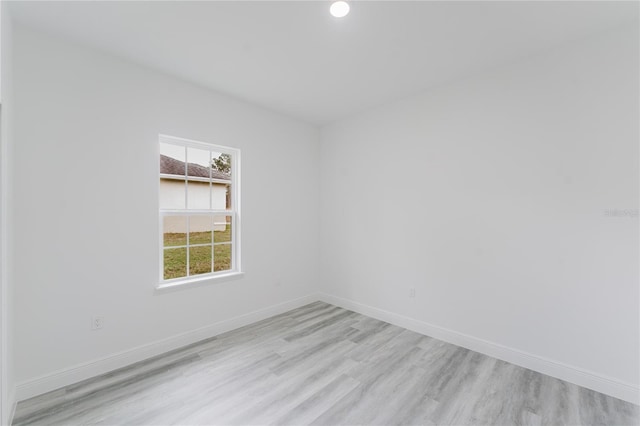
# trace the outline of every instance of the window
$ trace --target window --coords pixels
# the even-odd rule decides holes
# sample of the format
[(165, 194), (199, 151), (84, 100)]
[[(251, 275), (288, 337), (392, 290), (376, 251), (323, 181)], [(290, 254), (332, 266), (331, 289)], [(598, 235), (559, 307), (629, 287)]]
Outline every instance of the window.
[(240, 152), (236, 149), (161, 135), (160, 140), (159, 210), (160, 218), (160, 287), (218, 277), (234, 275), (240, 273), (239, 228), (239, 172)]

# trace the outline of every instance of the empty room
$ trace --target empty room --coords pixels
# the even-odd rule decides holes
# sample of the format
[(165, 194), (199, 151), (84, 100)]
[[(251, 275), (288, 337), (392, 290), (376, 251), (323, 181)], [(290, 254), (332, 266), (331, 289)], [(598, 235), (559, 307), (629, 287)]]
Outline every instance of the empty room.
[(245, 1), (1, 1), (0, 6), (0, 419), (1, 425), (640, 425), (640, 1), (380, 1), (373, 0)]

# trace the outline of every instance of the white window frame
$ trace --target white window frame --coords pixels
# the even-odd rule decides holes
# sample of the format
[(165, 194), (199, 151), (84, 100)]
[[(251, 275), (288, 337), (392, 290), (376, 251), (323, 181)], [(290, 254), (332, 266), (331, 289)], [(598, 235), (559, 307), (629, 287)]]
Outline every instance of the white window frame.
[[(159, 223), (159, 284), (155, 287), (159, 290), (172, 289), (223, 281), (242, 277), (240, 237), (241, 226), (240, 203), (240, 149), (197, 141), (161, 134), (159, 137), (157, 158), (160, 158), (160, 144), (170, 144), (188, 148), (193, 148), (218, 152), (231, 155), (231, 209), (188, 209), (187, 197), (189, 193), (185, 187), (185, 209), (161, 209), (158, 200)], [(187, 236), (189, 232), (188, 217), (196, 215), (219, 216), (231, 216), (232, 220), (231, 233), (231, 269), (227, 270), (170, 279), (164, 279), (164, 252), (163, 217), (168, 216), (177, 216), (187, 216)], [(158, 171), (158, 199), (160, 201), (160, 186), (161, 178), (171, 178), (170, 176), (162, 174)], [(214, 183), (219, 180), (202, 178), (203, 181)], [(189, 180), (185, 172), (185, 185)], [(187, 242), (186, 250), (188, 257), (189, 247)], [(189, 265), (187, 260), (187, 275), (189, 272)], [(212, 253), (215, 248), (212, 244)], [(186, 163), (189, 159), (185, 157)]]

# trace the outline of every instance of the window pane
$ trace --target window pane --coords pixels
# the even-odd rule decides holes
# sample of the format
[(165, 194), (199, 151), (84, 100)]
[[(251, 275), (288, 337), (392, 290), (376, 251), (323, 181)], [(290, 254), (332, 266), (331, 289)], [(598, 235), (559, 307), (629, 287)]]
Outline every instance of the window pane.
[(179, 176), (184, 179), (185, 173), (185, 162), (186, 148), (183, 146), (174, 145), (172, 144), (160, 143), (160, 173), (163, 174)]
[(214, 270), (215, 272), (219, 271), (230, 270), (232, 263), (232, 255), (231, 244), (225, 244), (220, 244), (214, 245)]
[(160, 180), (160, 209), (185, 209), (185, 181), (183, 180), (170, 179), (161, 177)]
[(231, 242), (231, 224), (232, 216), (214, 216), (214, 243), (225, 242)]
[(186, 248), (179, 248), (175, 249), (164, 249), (164, 280), (168, 279), (184, 277), (187, 275), (187, 267)]
[(213, 220), (212, 216), (202, 215), (193, 215), (189, 217), (189, 245), (202, 244), (212, 244), (212, 237), (211, 233), (213, 224)]
[(216, 182), (213, 182), (211, 186), (211, 190), (212, 208), (222, 210), (229, 209), (231, 208), (230, 201), (230, 185)]
[(187, 198), (188, 202), (188, 209), (210, 209), (210, 183), (207, 181), (196, 181), (191, 176), (187, 184), (187, 188), (188, 194)]
[(232, 164), (232, 159), (231, 155), (217, 152), (211, 152), (211, 158), (212, 178), (216, 179), (227, 180), (231, 180)]
[(212, 159), (210, 151), (207, 149), (203, 149), (188, 147), (187, 150), (187, 154), (188, 170), (189, 176), (193, 176), (209, 178), (209, 168), (211, 164), (211, 159)]
[(164, 247), (177, 246), (182, 246), (186, 245), (187, 220), (186, 216), (165, 216), (163, 219), (163, 233)]
[(186, 147), (170, 144), (160, 143), (160, 209), (185, 209), (185, 180), (186, 170), (185, 166), (186, 152)]
[(210, 174), (211, 156), (210, 151), (194, 148), (187, 148), (188, 192), (187, 209), (210, 209)]
[(232, 196), (231, 198), (232, 192), (232, 185), (230, 184), (226, 186), (225, 201), (226, 208), (227, 210), (231, 210), (232, 208)]
[(189, 247), (189, 271), (190, 275), (195, 275), (208, 273), (212, 273), (212, 250), (211, 246), (201, 246), (197, 247)]

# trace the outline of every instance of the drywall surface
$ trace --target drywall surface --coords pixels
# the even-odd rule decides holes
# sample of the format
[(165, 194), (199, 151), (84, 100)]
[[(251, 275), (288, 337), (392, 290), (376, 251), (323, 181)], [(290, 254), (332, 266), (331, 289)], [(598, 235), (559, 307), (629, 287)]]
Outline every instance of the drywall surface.
[(13, 234), (11, 226), (12, 212), (9, 207), (12, 203), (12, 170), (13, 145), (12, 130), (13, 96), (12, 77), (13, 73), (12, 38), (12, 22), (6, 2), (0, 2), (0, 50), (1, 54), (0, 63), (0, 85), (2, 89), (0, 100), (0, 304), (0, 327), (1, 373), (0, 395), (1, 401), (0, 424), (4, 425), (9, 423), (15, 400), (14, 386), (13, 337), (13, 315), (12, 244)]
[(637, 390), (639, 374), (638, 209), (638, 28), (626, 28), (600, 35), (494, 71), (372, 110), (321, 129), (321, 291), (350, 303), (345, 306), (367, 306), (409, 318), (574, 368)]
[[(317, 288), (319, 233), (319, 163), (318, 128), (206, 90), (101, 53), (15, 25), (15, 195), (14, 210), (16, 303), (16, 381), (21, 383), (149, 343), (156, 342), (311, 294)], [(165, 134), (242, 149), (242, 261), (245, 277), (238, 280), (165, 293), (154, 292), (159, 272), (158, 199), (158, 134)], [(104, 316), (104, 329), (91, 332), (91, 316)]]

